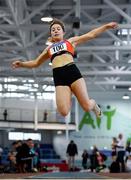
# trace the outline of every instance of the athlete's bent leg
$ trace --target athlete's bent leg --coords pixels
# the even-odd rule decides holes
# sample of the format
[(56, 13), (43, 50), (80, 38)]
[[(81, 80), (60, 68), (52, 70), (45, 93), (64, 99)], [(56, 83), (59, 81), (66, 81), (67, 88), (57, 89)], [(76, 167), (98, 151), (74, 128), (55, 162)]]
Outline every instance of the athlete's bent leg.
[(91, 111), (91, 110), (95, 113), (96, 117), (99, 117), (101, 115), (101, 111), (97, 104), (96, 103), (94, 99), (91, 99), (89, 98), (85, 82), (86, 81), (82, 78), (81, 78), (76, 81), (72, 83), (71, 88), (73, 93), (74, 93), (83, 109), (87, 112)]

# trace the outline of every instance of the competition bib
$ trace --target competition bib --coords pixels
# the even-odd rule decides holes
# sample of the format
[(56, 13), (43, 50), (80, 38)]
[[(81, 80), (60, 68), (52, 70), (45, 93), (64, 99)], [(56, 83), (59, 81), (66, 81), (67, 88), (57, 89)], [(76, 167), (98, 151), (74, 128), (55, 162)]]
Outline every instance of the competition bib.
[(64, 50), (67, 51), (67, 46), (65, 42), (60, 42), (62, 43), (57, 43), (53, 45), (50, 49), (50, 54), (52, 55), (59, 52)]

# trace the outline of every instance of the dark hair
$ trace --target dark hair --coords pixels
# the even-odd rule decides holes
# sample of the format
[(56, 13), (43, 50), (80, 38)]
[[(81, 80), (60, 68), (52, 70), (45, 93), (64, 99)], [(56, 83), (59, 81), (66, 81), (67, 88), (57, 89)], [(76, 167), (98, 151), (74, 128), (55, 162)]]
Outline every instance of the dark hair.
[(55, 24), (59, 24), (65, 33), (65, 27), (63, 22), (58, 19), (53, 19), (53, 21), (51, 23), (49, 29), (51, 33), (51, 27)]

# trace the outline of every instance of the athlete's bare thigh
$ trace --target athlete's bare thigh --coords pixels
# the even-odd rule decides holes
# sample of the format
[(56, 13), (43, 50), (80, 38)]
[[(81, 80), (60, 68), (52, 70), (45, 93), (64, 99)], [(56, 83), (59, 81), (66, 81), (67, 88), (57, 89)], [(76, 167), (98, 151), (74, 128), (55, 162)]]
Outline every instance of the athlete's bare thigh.
[(69, 86), (56, 86), (56, 102), (58, 110), (61, 114), (65, 116), (69, 113), (71, 106), (71, 90)]
[(82, 78), (79, 79), (72, 83), (71, 87), (72, 91), (77, 98), (79, 102), (82, 107), (86, 107), (89, 100), (89, 98), (86, 85), (85, 80)]

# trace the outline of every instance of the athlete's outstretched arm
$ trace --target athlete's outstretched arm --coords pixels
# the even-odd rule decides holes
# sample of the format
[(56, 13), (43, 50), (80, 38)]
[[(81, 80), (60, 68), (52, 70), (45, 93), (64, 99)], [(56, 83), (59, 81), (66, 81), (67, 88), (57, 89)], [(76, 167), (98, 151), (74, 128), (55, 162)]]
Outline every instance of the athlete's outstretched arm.
[(12, 65), (13, 68), (21, 68), (19, 67), (28, 68), (35, 68), (39, 66), (49, 58), (48, 55), (47, 49), (46, 49), (34, 60), (32, 60), (23, 62), (19, 60), (13, 62)]
[(106, 30), (113, 29), (117, 28), (118, 24), (115, 22), (112, 22), (108, 23), (92, 30), (89, 32), (80, 36), (73, 37), (69, 39), (70, 42), (76, 46), (77, 45), (81, 43), (83, 43), (89, 40), (93, 39), (98, 36), (102, 33), (106, 31)]

